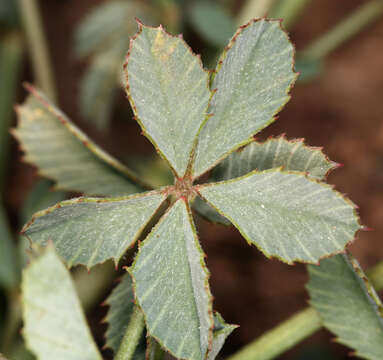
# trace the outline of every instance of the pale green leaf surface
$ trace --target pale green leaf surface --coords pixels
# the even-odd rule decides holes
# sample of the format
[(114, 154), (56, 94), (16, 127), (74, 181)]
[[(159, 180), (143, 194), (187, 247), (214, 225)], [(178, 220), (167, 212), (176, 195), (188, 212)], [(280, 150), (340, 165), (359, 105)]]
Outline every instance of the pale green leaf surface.
[(34, 243), (45, 245), (50, 241), (52, 241), (58, 253), (70, 267), (77, 264), (84, 264), (89, 268), (94, 265), (113, 258), (116, 263), (129, 247), (133, 245), (136, 239), (164, 200), (166, 196), (153, 192), (119, 198), (79, 198), (61, 202), (50, 208), (39, 212), (33, 216), (31, 221), (21, 230)]
[(381, 301), (357, 261), (353, 258), (346, 255), (338, 255), (331, 258), (322, 260), (319, 266), (308, 266), (310, 277), (307, 287), (311, 298), (311, 304), (319, 313), (325, 327), (337, 336), (337, 341), (354, 349), (358, 357), (373, 360), (381, 360), (383, 356), (383, 310)]
[(267, 256), (274, 256), (289, 264), (296, 261), (315, 263), (322, 257), (342, 251), (348, 242), (353, 240), (355, 233), (360, 227), (353, 205), (350, 201), (346, 200), (328, 185), (310, 179), (298, 173), (282, 172), (278, 169), (261, 172), (253, 172), (241, 178), (207, 185), (200, 187), (200, 194), (215, 208), (224, 216), (228, 218), (233, 224), (249, 242), (256, 245)]
[(134, 278), (136, 299), (144, 312), (149, 335), (154, 337), (159, 343), (176, 357), (184, 359), (200, 360), (204, 359), (212, 336), (213, 322), (211, 305), (212, 301), (208, 283), (208, 273), (203, 260), (204, 256), (200, 247), (191, 216), (184, 201), (179, 199), (164, 216), (141, 245), (135, 261), (130, 270)]
[(207, 360), (214, 360), (222, 348), (226, 339), (231, 333), (234, 330), (239, 326), (235, 325), (227, 324), (222, 317), (217, 311), (214, 315), (214, 326), (213, 337), (212, 348), (208, 355)]
[(212, 85), (212, 89), (217, 89), (210, 103), (209, 113), (214, 115), (209, 118), (200, 133), (197, 147), (193, 174), (197, 177), (205, 172), (231, 152), (241, 146), (251, 141), (252, 136), (272, 122), (276, 114), (289, 99), (288, 93), (296, 77), (293, 68), (293, 57), (294, 49), (286, 34), (282, 31), (279, 21), (262, 19), (250, 22), (247, 26), (242, 28), (236, 33), (221, 57)]
[(202, 1), (198, 1), (190, 5), (187, 14), (189, 20), (198, 33), (214, 45), (221, 47), (221, 46), (225, 46), (234, 33), (236, 29), (234, 22), (230, 15), (223, 6), (216, 2)]
[(302, 139), (298, 139), (289, 141), (282, 136), (277, 138), (272, 138), (262, 143), (254, 141), (242, 149), (234, 152), (223, 161), (214, 169), (213, 178), (216, 181), (227, 180), (242, 176), (254, 170), (262, 171), (277, 168), (282, 168), (286, 171), (294, 171), (305, 172), (309, 177), (320, 180), (323, 180), (329, 172), (337, 166), (337, 164), (329, 160), (320, 148), (309, 147), (305, 145)]
[(126, 64), (127, 90), (134, 112), (145, 134), (159, 150), (163, 157), (167, 160), (179, 177), (184, 175), (188, 166), (196, 136), (206, 116), (206, 111), (211, 94), (208, 85), (208, 74), (203, 68), (200, 59), (193, 54), (191, 50), (181, 38), (169, 35), (161, 28), (151, 28), (139, 24), (139, 31), (132, 42)]
[[(289, 141), (282, 136), (281, 137), (269, 139), (263, 143), (253, 142), (241, 149), (232, 153), (213, 170), (210, 181), (218, 181), (227, 180), (242, 176), (254, 170), (262, 171), (281, 167), (285, 170), (304, 172), (310, 177), (320, 180), (324, 179), (331, 170), (337, 167), (336, 163), (329, 160), (320, 149), (307, 146), (299, 139)], [(193, 205), (198, 212), (209, 221), (226, 225), (231, 224), (228, 220), (219, 214), (210, 205), (198, 198), (196, 198)]]
[(69, 273), (54, 252), (51, 246), (40, 257), (33, 261), (31, 265), (23, 272), (22, 288), (23, 300), (23, 312), (24, 324), (23, 335), (30, 350), (41, 360), (79, 360), (97, 360), (102, 358), (93, 340), (89, 330)]
[(19, 126), (12, 131), (20, 142), (25, 153), (25, 160), (38, 166), (41, 174), (56, 181), (58, 188), (94, 195), (121, 195), (142, 191), (142, 187), (136, 184), (137, 180), (129, 170), (115, 159), (108, 155), (95, 144), (80, 130), (73, 124), (39, 92), (30, 87), (31, 94), (25, 103), (18, 108)]
[(111, 348), (116, 354), (119, 348), (127, 327), (134, 308), (134, 297), (131, 277), (129, 274), (125, 274), (118, 285), (117, 285), (104, 303), (110, 307), (104, 320), (108, 323), (108, 328), (105, 335), (106, 339), (106, 347)]

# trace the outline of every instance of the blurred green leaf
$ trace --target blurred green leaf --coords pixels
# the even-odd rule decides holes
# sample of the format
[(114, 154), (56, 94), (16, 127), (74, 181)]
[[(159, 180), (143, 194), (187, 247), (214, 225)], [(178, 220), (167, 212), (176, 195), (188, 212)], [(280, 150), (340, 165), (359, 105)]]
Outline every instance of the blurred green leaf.
[(229, 12), (220, 4), (216, 2), (206, 1), (199, 1), (194, 3), (188, 8), (187, 13), (188, 19), (195, 29), (201, 36), (212, 44), (218, 47), (224, 47), (235, 32), (236, 28), (234, 21)]
[(130, 38), (135, 32), (137, 27), (134, 19), (138, 18), (146, 23), (151, 24), (155, 23), (156, 13), (142, 1), (126, 1), (116, 0), (106, 2), (94, 8), (82, 21), (75, 32), (74, 47), (76, 55), (80, 58), (89, 57), (89, 65), (80, 84), (79, 108), (82, 115), (99, 129), (106, 129), (110, 120), (116, 91), (121, 85), (124, 56), (128, 50)]
[(323, 59), (320, 59), (306, 60), (298, 58), (296, 62), (295, 67), (296, 71), (300, 73), (300, 75), (298, 79), (298, 81), (304, 83), (304, 82), (308, 82), (315, 79), (316, 78), (322, 73), (323, 69)]
[(311, 299), (311, 304), (319, 313), (325, 327), (337, 336), (336, 341), (356, 350), (356, 355), (366, 359), (375, 360), (381, 360), (383, 352), (383, 306), (376, 292), (356, 260), (350, 255), (338, 255), (331, 258), (322, 260), (319, 266), (308, 266), (310, 278), (307, 286)]
[(75, 360), (79, 359), (86, 360), (97, 360), (102, 358), (91, 335), (71, 278), (68, 271), (54, 252), (53, 247), (49, 246), (38, 258), (33, 260), (30, 266), (23, 271), (22, 284), (24, 328), (23, 334), (28, 348), (41, 360)]
[(113, 350), (116, 355), (119, 348), (127, 327), (135, 305), (134, 302), (135, 302), (131, 277), (129, 274), (125, 274), (106, 300), (105, 304), (109, 306), (107, 314), (104, 321), (108, 323), (108, 328), (105, 335), (106, 339), (106, 343), (105, 346)]

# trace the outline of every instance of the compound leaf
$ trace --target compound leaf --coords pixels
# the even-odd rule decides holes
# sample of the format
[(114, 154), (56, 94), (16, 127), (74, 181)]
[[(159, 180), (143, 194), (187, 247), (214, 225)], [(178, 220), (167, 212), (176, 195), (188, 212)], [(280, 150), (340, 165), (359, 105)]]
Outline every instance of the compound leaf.
[(381, 360), (383, 352), (383, 309), (382, 304), (374, 289), (358, 263), (351, 255), (338, 255), (331, 258), (322, 260), (319, 266), (308, 266), (310, 278), (307, 286), (311, 299), (311, 304), (319, 313), (325, 327), (337, 335), (337, 341), (356, 350), (356, 355), (366, 359)]
[(35, 214), (30, 222), (21, 231), (34, 243), (45, 245), (52, 240), (58, 254), (66, 261), (69, 267), (77, 264), (84, 264), (89, 268), (97, 263), (101, 263), (111, 258), (117, 263), (128, 247), (132, 246), (142, 230), (150, 220), (166, 197), (160, 193), (153, 192), (118, 198), (79, 198), (61, 202), (52, 207)]
[(278, 169), (261, 172), (255, 171), (242, 177), (227, 181), (200, 186), (200, 194), (222, 215), (228, 218), (246, 239), (250, 243), (255, 244), (267, 257), (274, 256), (289, 264), (296, 261), (315, 263), (322, 257), (343, 251), (346, 244), (352, 240), (360, 225), (352, 203), (327, 185), (308, 178), (299, 173), (282, 172)]
[(102, 359), (89, 331), (82, 309), (69, 273), (55, 253), (52, 247), (48, 247), (41, 256), (36, 259), (23, 273), (22, 284), (24, 326), (23, 333), (28, 348), (41, 360), (49, 359), (66, 360), (76, 359), (93, 360)]
[(227, 324), (219, 313), (215, 311), (214, 318), (214, 326), (213, 337), (212, 348), (208, 355), (207, 360), (214, 360), (223, 346), (226, 339), (231, 333), (234, 330), (239, 326), (235, 325)]
[(196, 360), (203, 360), (210, 346), (213, 328), (212, 301), (208, 283), (208, 272), (204, 264), (203, 255), (195, 231), (190, 212), (183, 200), (178, 200), (162, 218), (140, 247), (137, 257), (130, 270), (134, 278), (136, 298), (145, 315), (146, 323), (149, 335), (153, 337), (166, 349), (178, 358)]
[(231, 152), (251, 141), (252, 136), (271, 123), (277, 113), (290, 98), (288, 93), (296, 77), (293, 68), (293, 57), (294, 49), (285, 32), (281, 29), (279, 21), (262, 19), (252, 21), (238, 30), (221, 56), (212, 84), (212, 88), (217, 90), (211, 100), (209, 107), (209, 113), (214, 115), (206, 123), (200, 132), (197, 146), (193, 171), (194, 176), (198, 177), (209, 169)]
[(200, 60), (180, 37), (174, 37), (165, 32), (162, 27), (152, 28), (139, 24), (139, 31), (132, 41), (126, 62), (127, 92), (135, 114), (146, 136), (151, 140), (179, 177), (183, 176), (187, 170), (196, 136), (206, 116), (206, 111), (211, 94), (208, 85), (208, 74), (203, 68)]
[(20, 142), (25, 153), (25, 160), (38, 166), (41, 174), (56, 181), (58, 188), (94, 195), (118, 195), (134, 193), (142, 190), (139, 180), (122, 164), (107, 154), (88, 138), (85, 134), (69, 121), (65, 115), (51, 104), (43, 95), (32, 87), (27, 85), (27, 89), (32, 93), (23, 105), (18, 107), (19, 124), (17, 129), (13, 129), (13, 133)]
[(214, 169), (213, 176), (213, 180), (218, 181), (231, 179), (245, 175), (254, 170), (262, 171), (277, 168), (282, 168), (287, 171), (294, 171), (305, 172), (308, 177), (320, 180), (323, 180), (330, 171), (338, 166), (338, 164), (329, 160), (320, 148), (310, 147), (304, 144), (303, 139), (298, 139), (289, 141), (283, 136), (276, 138), (271, 138), (263, 143), (253, 142), (242, 149), (234, 152), (223, 161)]
[[(289, 141), (283, 136), (269, 139), (263, 143), (253, 142), (243, 148), (232, 153), (214, 169), (209, 180), (212, 182), (217, 181), (227, 180), (242, 176), (254, 170), (262, 171), (281, 167), (285, 170), (297, 171), (306, 173), (308, 177), (323, 180), (329, 172), (340, 165), (329, 160), (320, 148), (309, 147), (305, 145), (302, 139), (298, 139)], [(193, 205), (196, 210), (204, 217), (211, 222), (226, 225), (231, 224), (228, 220), (216, 212), (210, 205), (198, 198), (196, 198)]]

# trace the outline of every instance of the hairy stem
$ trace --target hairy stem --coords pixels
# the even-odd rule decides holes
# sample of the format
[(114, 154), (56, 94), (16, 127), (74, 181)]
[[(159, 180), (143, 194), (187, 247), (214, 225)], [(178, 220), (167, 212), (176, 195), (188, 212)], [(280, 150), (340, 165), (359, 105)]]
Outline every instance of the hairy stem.
[(245, 24), (249, 21), (254, 18), (260, 18), (265, 16), (269, 11), (274, 4), (275, 0), (247, 0), (243, 6), (237, 18), (237, 24), (240, 26)]
[[(288, 319), (267, 332), (227, 359), (230, 360), (269, 360), (274, 358), (297, 344), (301, 341), (308, 337), (321, 328), (321, 319), (315, 309), (311, 307), (307, 308), (295, 314)], [(383, 261), (378, 264), (367, 271), (370, 281), (377, 291), (383, 290)]]
[(29, 51), (37, 83), (41, 88), (50, 98), (53, 102), (57, 103), (57, 99), (54, 78), (45, 37), (42, 25), (42, 22), (38, 6), (37, 0), (18, 0), (19, 8), (29, 49)]
[(144, 330), (144, 317), (142, 311), (136, 305), (133, 312), (128, 326), (123, 337), (121, 344), (114, 360), (128, 360), (132, 359), (137, 346)]
[(303, 60), (317, 60), (326, 56), (346, 41), (356, 34), (383, 14), (383, 1), (379, 0), (373, 0), (361, 6), (345, 19), (329, 31), (316, 41), (300, 52), (299, 55)]
[(270, 17), (275, 18), (279, 18), (283, 19), (283, 25), (285, 29), (291, 28), (302, 13), (311, 0), (291, 0), (287, 1), (283, 0), (279, 0), (279, 2), (274, 7), (271, 12)]

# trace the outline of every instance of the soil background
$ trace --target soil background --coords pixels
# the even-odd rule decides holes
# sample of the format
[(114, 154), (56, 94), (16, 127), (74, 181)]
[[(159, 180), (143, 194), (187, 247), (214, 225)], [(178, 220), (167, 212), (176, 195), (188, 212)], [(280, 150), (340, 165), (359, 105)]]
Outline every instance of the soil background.
[[(325, 61), (323, 74), (309, 83), (298, 83), (292, 91), (292, 99), (280, 114), (278, 120), (259, 135), (260, 139), (286, 132), (288, 138), (305, 138), (308, 145), (323, 146), (325, 153), (333, 160), (345, 165), (329, 175), (328, 182), (335, 185), (338, 190), (346, 194), (360, 207), (359, 212), (363, 223), (374, 231), (359, 232), (355, 241), (349, 248), (365, 269), (383, 258), (383, 121), (383, 17), (330, 55)], [(214, 306), (228, 322), (242, 325), (229, 338), (222, 353), (223, 357), (231, 353), (307, 305), (308, 296), (304, 288), (307, 277), (305, 265), (287, 266), (276, 260), (268, 260), (254, 247), (249, 247), (236, 230), (198, 220), (200, 224), (200, 237), (202, 245), (208, 256), (207, 262), (211, 273), (211, 288), (215, 297)], [(75, 27), (99, 1), (91, 0), (42, 0), (41, 5), (58, 87), (60, 107), (82, 128), (115, 156), (130, 154), (151, 154), (152, 145), (142, 136), (136, 123), (127, 119), (121, 119), (116, 115), (111, 128), (105, 134), (100, 134), (84, 122), (79, 115), (77, 105), (78, 83), (86, 64), (78, 62), (73, 55), (73, 32)], [(289, 34), (297, 49), (301, 49), (336, 24), (364, 1), (356, 0), (313, 0)], [(20, 162), (21, 155), (14, 141), (6, 201), (10, 213), (15, 218), (27, 193), (36, 179), (36, 170), (32, 167)], [(303, 359), (305, 350), (328, 345), (329, 351), (341, 359), (350, 351), (339, 344), (330, 343), (331, 335), (324, 329), (278, 359)], [(195, 52), (200, 53), (204, 50), (197, 35), (190, 34), (189, 39)], [(92, 323), (97, 323), (106, 310), (98, 308), (90, 315)], [(32, 81), (30, 66), (26, 59), (22, 79)], [(19, 101), (23, 100), (25, 94), (20, 85)], [(128, 102), (121, 91), (120, 102)], [(102, 342), (102, 335), (96, 332), (98, 340)]]

